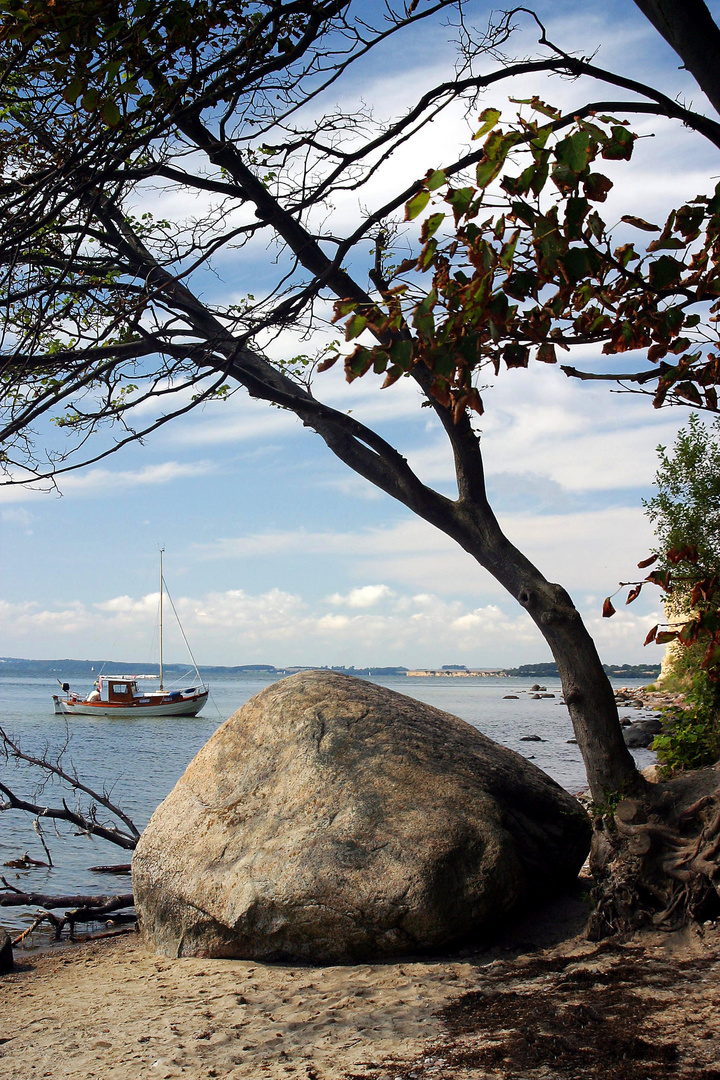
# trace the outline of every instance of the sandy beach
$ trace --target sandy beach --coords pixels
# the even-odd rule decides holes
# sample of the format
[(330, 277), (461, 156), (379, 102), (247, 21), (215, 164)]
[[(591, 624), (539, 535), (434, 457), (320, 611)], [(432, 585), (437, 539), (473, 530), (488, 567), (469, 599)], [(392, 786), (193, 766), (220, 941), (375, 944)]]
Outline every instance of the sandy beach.
[(0, 1075), (6, 1080), (50, 1077), (59, 1080), (132, 1080), (137, 1077), (293, 1080), (397, 1080), (489, 1078), (524, 1080), (550, 1076), (604, 1080), (720, 1080), (720, 929), (716, 923), (674, 934), (648, 933), (624, 942), (589, 943), (581, 934), (586, 907), (581, 891), (506, 929), (491, 943), (447, 957), (409, 958), (397, 962), (341, 967), (311, 967), (238, 961), (159, 958), (148, 953), (135, 933), (42, 954), (16, 952), (18, 970), (0, 979)]

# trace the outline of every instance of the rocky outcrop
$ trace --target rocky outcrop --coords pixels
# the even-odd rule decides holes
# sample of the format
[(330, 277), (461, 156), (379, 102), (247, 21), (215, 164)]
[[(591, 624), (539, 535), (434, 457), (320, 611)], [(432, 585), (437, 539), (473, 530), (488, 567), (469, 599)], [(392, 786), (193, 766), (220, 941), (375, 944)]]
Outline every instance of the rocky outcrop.
[(492, 926), (518, 907), (546, 896), (574, 878), (589, 848), (590, 826), (584, 810), (550, 778), (519, 755), (492, 742), (462, 720), (372, 683), (325, 671), (300, 673), (265, 689), (223, 724), (193, 761), (149, 823), (133, 856), (133, 886), (140, 927), (146, 941), (162, 954), (265, 959), (291, 958), (314, 962), (349, 962), (449, 946)]
[(7, 932), (0, 928), (0, 975), (13, 971), (14, 965), (12, 943)]

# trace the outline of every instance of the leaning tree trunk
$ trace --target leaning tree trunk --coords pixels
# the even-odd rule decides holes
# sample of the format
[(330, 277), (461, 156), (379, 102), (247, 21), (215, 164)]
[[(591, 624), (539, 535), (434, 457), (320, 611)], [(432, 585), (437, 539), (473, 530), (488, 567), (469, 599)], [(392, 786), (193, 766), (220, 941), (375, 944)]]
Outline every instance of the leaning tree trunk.
[(569, 711), (578, 745), (584, 761), (591, 794), (596, 803), (605, 803), (610, 795), (636, 792), (644, 785), (622, 735), (614, 693), (594, 643), (568, 593), (559, 585), (548, 582), (537, 568), (506, 538), (487, 504), (462, 513), (469, 534), (460, 542), (528, 612), (549, 646), (558, 668), (565, 701)]

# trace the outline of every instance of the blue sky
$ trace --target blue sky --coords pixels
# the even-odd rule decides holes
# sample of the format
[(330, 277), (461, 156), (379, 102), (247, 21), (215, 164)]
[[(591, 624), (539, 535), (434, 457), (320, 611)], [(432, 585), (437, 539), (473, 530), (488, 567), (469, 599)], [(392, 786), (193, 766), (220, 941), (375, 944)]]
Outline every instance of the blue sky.
[[(0, 488), (0, 536), (4, 566), (0, 599), (0, 655), (151, 660), (156, 656), (157, 550), (166, 545), (166, 578), (200, 664), (373, 664), (502, 666), (549, 659), (548, 649), (524, 612), (456, 545), (347, 470), (289, 414), (249, 400), (241, 393), (169, 425), (145, 443), (60, 480), (61, 494)], [(480, 422), (491, 500), (507, 533), (548, 577), (568, 587), (608, 663), (657, 661), (661, 650), (641, 647), (647, 628), (659, 619), (658, 597), (651, 594), (609, 620), (600, 619), (602, 598), (633, 572), (652, 540), (640, 503), (651, 491), (657, 443), (670, 443), (688, 415), (682, 410), (653, 411), (648, 400), (569, 380), (545, 366), (503, 375), (486, 395), (486, 413)], [(661, 86), (703, 108), (701, 96), (662, 41), (629, 1), (610, 5), (575, 3), (543, 5), (553, 37), (570, 50), (602, 46), (597, 62)], [(679, 200), (708, 190), (718, 169), (709, 148), (675, 124), (640, 121), (634, 129), (655, 137), (642, 140), (607, 203), (609, 214), (633, 213), (654, 221)], [(453, 491), (450, 455), (440, 433), (406, 380), (385, 392), (368, 378), (347, 387), (335, 369), (319, 378), (318, 393), (375, 426), (403, 452), (424, 479), (448, 493)], [(445, 31), (429, 24), (416, 30), (410, 46), (373, 60), (335, 95), (349, 109), (362, 97), (381, 115), (390, 115), (449, 70)], [(361, 201), (374, 206), (407, 174), (407, 181), (450, 158), (468, 132), (459, 111), (426, 133), (392, 170), (379, 170)], [(223, 260), (211, 289), (222, 299), (262, 289), (270, 263), (257, 252)], [(536, 79), (489, 95), (486, 104), (506, 105), (507, 96), (540, 95), (558, 105), (584, 100), (583, 87), (563, 82), (549, 86)], [(357, 196), (347, 196), (335, 203), (333, 221), (339, 229), (358, 216)], [(277, 357), (311, 349), (287, 332), (269, 347)], [(167, 659), (185, 659), (180, 640), (169, 633)]]

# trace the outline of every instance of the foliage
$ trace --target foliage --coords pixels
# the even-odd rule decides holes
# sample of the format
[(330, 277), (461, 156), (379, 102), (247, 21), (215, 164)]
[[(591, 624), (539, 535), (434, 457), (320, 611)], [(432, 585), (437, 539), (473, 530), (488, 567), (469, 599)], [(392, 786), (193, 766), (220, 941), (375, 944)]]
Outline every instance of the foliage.
[[(636, 770), (622, 740), (614, 699), (593, 644), (564, 588), (549, 582), (504, 535), (488, 501), (480, 442), (470, 420), (482, 409), (482, 369), (556, 362), (557, 350), (594, 346), (611, 359), (612, 372), (591, 373), (653, 394), (656, 406), (680, 400), (717, 410), (714, 306), (720, 297), (717, 267), (720, 195), (693, 198), (657, 226), (627, 212), (616, 237), (599, 213), (613, 180), (605, 169), (630, 159), (636, 142), (628, 116), (671, 117), (720, 148), (720, 125), (655, 89), (556, 46), (528, 8), (505, 12), (479, 33), (459, 0), (400, 1), (375, 8), (329, 0), (201, 0), (119, 0), (0, 0), (0, 279), (4, 311), (0, 355), (0, 465), (8, 483), (50, 477), (106, 456), (231, 387), (294, 412), (348, 467), (455, 540), (523, 606), (547, 640), (558, 667), (595, 796), (633, 782)], [(345, 366), (350, 380), (375, 367), (389, 385), (402, 375), (412, 379), (452, 445), (458, 498), (425, 485), (397, 448), (351, 413), (323, 402), (309, 357), (274, 364), (267, 345), (289, 328), (308, 335), (321, 324), (327, 301), (335, 302), (349, 342), (361, 338)], [(362, 102), (345, 111), (326, 104), (339, 79), (374, 48), (398, 48), (399, 34), (454, 7), (460, 48), (449, 78), (425, 88), (404, 113), (382, 124)], [(408, 141), (460, 100), (475, 112), (478, 95), (514, 78), (545, 73), (577, 81), (578, 97), (564, 113), (531, 98), (513, 123), (501, 126), (498, 108), (484, 109), (473, 144), (420, 180), (409, 172), (382, 205), (367, 206), (377, 168), (402, 176)], [(208, 299), (208, 277), (241, 256), (257, 278), (247, 300)], [(519, 19), (532, 19), (539, 29), (536, 54), (513, 61), (503, 49)], [(423, 219), (420, 253), (396, 267), (404, 207), (407, 222)], [(357, 218), (349, 228), (324, 212), (359, 191)], [(626, 91), (626, 101), (589, 101), (585, 89), (599, 83)], [(374, 266), (360, 265), (368, 240), (375, 246)], [(112, 438), (90, 439), (105, 423), (115, 425)], [(635, 371), (637, 352), (647, 355), (647, 368)]]
[[(359, 344), (344, 364), (349, 381), (372, 370), (386, 374), (385, 387), (420, 363), (432, 373), (431, 393), (455, 411), (484, 409), (474, 378), (482, 367), (527, 367), (531, 357), (544, 363), (557, 363), (557, 350), (596, 344), (607, 356), (642, 349), (657, 367), (654, 406), (685, 399), (716, 412), (720, 364), (717, 330), (703, 316), (720, 312), (720, 184), (709, 197), (699, 196), (671, 212), (662, 228), (629, 214), (622, 218), (634, 238), (617, 245), (599, 210), (614, 182), (597, 168), (598, 163), (631, 159), (636, 137), (624, 122), (605, 115), (571, 121), (536, 98), (526, 102), (532, 113), (506, 128), (497, 127), (498, 109), (485, 109), (476, 138), (487, 133), (474, 185), (453, 186), (442, 169), (429, 172), (422, 187), (405, 205), (409, 221), (430, 210), (423, 223), (419, 256), (402, 262), (383, 290), (382, 302), (367, 306), (349, 300), (336, 303), (336, 319), (347, 316), (346, 337), (350, 341), (369, 328), (380, 343), (370, 347)], [(433, 274), (430, 289), (407, 275), (407, 271)], [(659, 233), (649, 244), (641, 241), (646, 233)]]
[(655, 738), (651, 747), (656, 753), (663, 775), (668, 776), (677, 771), (701, 768), (715, 763), (720, 757), (720, 686), (710, 680), (705, 672), (696, 670), (690, 689), (686, 695), (685, 707), (673, 711), (666, 710), (663, 717), (664, 723), (663, 733)]
[(691, 562), (681, 561), (674, 565), (675, 592), (686, 583), (689, 587), (699, 580), (720, 570), (720, 418), (716, 418), (710, 427), (704, 425), (696, 413), (690, 413), (687, 427), (680, 429), (671, 452), (662, 446), (657, 447), (660, 463), (654, 479), (658, 494), (643, 503), (654, 528), (658, 543), (656, 554), (660, 555), (659, 568), (669, 569), (662, 553), (685, 545), (697, 552), (697, 559)]
[[(695, 413), (691, 413), (687, 427), (680, 430), (671, 453), (663, 446), (658, 447), (660, 462), (655, 479), (658, 493), (644, 503), (659, 542), (655, 554), (638, 565), (656, 565), (643, 582), (626, 583), (630, 588), (626, 603), (634, 602), (646, 582), (663, 589), (668, 624), (652, 627), (646, 639), (673, 649), (664, 662), (663, 687), (685, 693), (685, 707), (665, 711), (663, 733), (652, 743), (665, 776), (682, 769), (698, 768), (714, 763), (720, 756), (720, 589), (718, 583), (720, 565), (720, 420), (715, 420), (709, 430)], [(615, 614), (610, 598), (605, 599), (604, 615)]]

